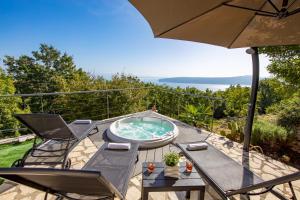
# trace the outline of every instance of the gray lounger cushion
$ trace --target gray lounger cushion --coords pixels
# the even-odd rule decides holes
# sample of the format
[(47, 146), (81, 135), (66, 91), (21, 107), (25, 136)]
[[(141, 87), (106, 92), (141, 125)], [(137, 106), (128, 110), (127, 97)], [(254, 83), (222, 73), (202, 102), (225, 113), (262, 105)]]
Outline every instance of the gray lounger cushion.
[(199, 169), (199, 171), (204, 178), (219, 192), (224, 193), (228, 193), (236, 191), (256, 184), (264, 182), (264, 180), (259, 177), (245, 167), (244, 167), (211, 145), (209, 143), (207, 150), (191, 151), (186, 150), (188, 144), (178, 144), (186, 156), (193, 161), (195, 166)]

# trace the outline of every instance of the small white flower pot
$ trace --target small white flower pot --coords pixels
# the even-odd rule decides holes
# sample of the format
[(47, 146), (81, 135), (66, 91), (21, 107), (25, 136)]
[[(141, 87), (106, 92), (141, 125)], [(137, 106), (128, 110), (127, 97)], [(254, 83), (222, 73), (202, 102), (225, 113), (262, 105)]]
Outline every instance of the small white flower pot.
[(168, 177), (179, 178), (180, 174), (179, 169), (179, 163), (175, 166), (169, 166), (165, 165), (164, 170), (164, 176)]

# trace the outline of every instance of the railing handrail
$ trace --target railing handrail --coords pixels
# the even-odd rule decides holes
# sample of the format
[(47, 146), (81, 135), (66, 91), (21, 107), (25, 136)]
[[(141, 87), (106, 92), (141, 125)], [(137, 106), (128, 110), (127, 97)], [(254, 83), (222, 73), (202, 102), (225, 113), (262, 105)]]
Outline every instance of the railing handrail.
[(26, 97), (43, 96), (53, 96), (57, 95), (72, 94), (84, 94), (91, 93), (108, 92), (122, 91), (131, 90), (149, 89), (154, 88), (152, 87), (139, 87), (141, 88), (131, 87), (133, 88), (129, 88), (113, 89), (105, 89), (97, 90), (83, 91), (65, 92), (59, 92), (43, 93), (39, 93), (21, 94), (12, 94), (0, 95), (0, 99), (2, 97)]
[[(82, 91), (64, 92), (58, 92), (42, 93), (38, 93), (18, 94), (10, 94), (0, 95), (0, 98), (5, 97), (31, 97), (54, 96), (58, 95), (75, 94), (81, 94), (98, 93), (103, 92), (105, 93), (110, 92), (123, 91), (132, 90), (151, 89), (157, 89), (154, 87), (132, 87), (128, 88), (121, 88), (111, 89), (91, 90), (87, 91), (87, 90)], [(223, 98), (207, 96), (203, 95), (189, 93), (189, 92), (169, 91), (166, 89), (159, 89), (162, 90), (168, 93), (173, 93), (185, 95), (189, 95), (190, 96), (204, 98), (214, 100), (224, 100)]]
[(225, 100), (224, 98), (214, 97), (202, 95), (189, 93), (190, 92), (185, 92), (173, 91), (169, 91), (166, 89), (162, 89), (160, 90), (164, 90), (168, 93), (175, 93), (184, 95), (188, 95), (190, 96), (204, 98), (214, 100), (221, 100), (225, 101)]
[[(114, 114), (114, 106), (110, 105), (110, 101), (109, 96), (111, 92), (129, 91), (132, 90), (143, 90), (141, 89), (150, 90), (155, 90), (155, 92), (166, 93), (173, 94), (186, 95), (198, 98), (204, 98), (210, 101), (213, 105), (212, 104), (212, 108), (214, 111), (214, 104), (215, 100), (217, 100), (226, 101), (222, 98), (209, 96), (207, 96), (200, 94), (193, 94), (193, 93), (174, 90), (170, 91), (164, 88), (158, 88), (154, 86), (149, 86), (145, 87), (140, 87), (118, 88), (105, 89), (84, 91), (62, 92), (39, 93), (17, 94), (12, 94), (0, 95), (0, 98), (4, 98), (25, 97), (39, 97), (42, 99), (46, 96), (64, 95), (79, 94), (84, 94), (103, 93), (107, 96), (102, 98), (107, 100), (106, 101), (106, 108), (104, 107), (100, 110), (107, 110), (106, 114), (102, 114), (101, 116), (103, 116), (107, 115), (106, 118), (111, 118), (110, 114)], [(27, 130), (27, 128), (21, 127), (17, 128), (12, 128), (4, 129), (0, 130), (0, 134), (2, 134), (6, 132), (11, 132)], [(43, 106), (43, 102), (41, 99), (41, 102), (37, 102), (36, 104), (41, 104), (41, 112), (44, 112)], [(213, 113), (212, 111), (212, 114), (200, 114), (202, 115), (206, 115), (213, 118)], [(63, 116), (70, 115), (75, 113), (65, 113), (61, 115)], [(177, 114), (179, 117), (180, 110), (179, 106), (177, 109)], [(162, 107), (159, 108), (165, 111), (166, 109)], [(148, 104), (145, 109), (149, 109)], [(85, 112), (81, 112), (80, 114), (84, 113)], [(95, 117), (97, 116), (93, 116), (91, 117)], [(168, 112), (171, 111), (170, 109)], [(87, 113), (89, 112), (88, 110)]]

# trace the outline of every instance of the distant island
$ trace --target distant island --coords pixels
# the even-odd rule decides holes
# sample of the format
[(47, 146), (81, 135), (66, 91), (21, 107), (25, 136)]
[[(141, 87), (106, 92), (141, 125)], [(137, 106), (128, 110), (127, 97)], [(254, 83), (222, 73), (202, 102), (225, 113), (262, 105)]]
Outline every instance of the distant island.
[(238, 85), (236, 84), (245, 85), (251, 85), (252, 78), (250, 75), (246, 75), (244, 76), (224, 77), (181, 77), (163, 78), (159, 79), (159, 82), (174, 83), (180, 83), (199, 84), (212, 84), (231, 85)]

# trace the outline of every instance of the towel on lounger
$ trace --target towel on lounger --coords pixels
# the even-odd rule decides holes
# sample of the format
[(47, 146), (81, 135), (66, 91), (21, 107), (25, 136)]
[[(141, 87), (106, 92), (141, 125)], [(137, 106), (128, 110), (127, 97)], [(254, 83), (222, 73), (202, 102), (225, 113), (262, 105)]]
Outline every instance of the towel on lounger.
[(93, 122), (90, 120), (77, 120), (76, 119), (75, 124), (90, 124)]
[(202, 143), (196, 143), (188, 144), (187, 146), (187, 150), (191, 151), (196, 150), (203, 150), (208, 148), (208, 144), (204, 142), (200, 142)]
[(107, 147), (108, 149), (119, 150), (129, 150), (131, 148), (131, 144), (129, 143), (108, 143), (108, 147)]

